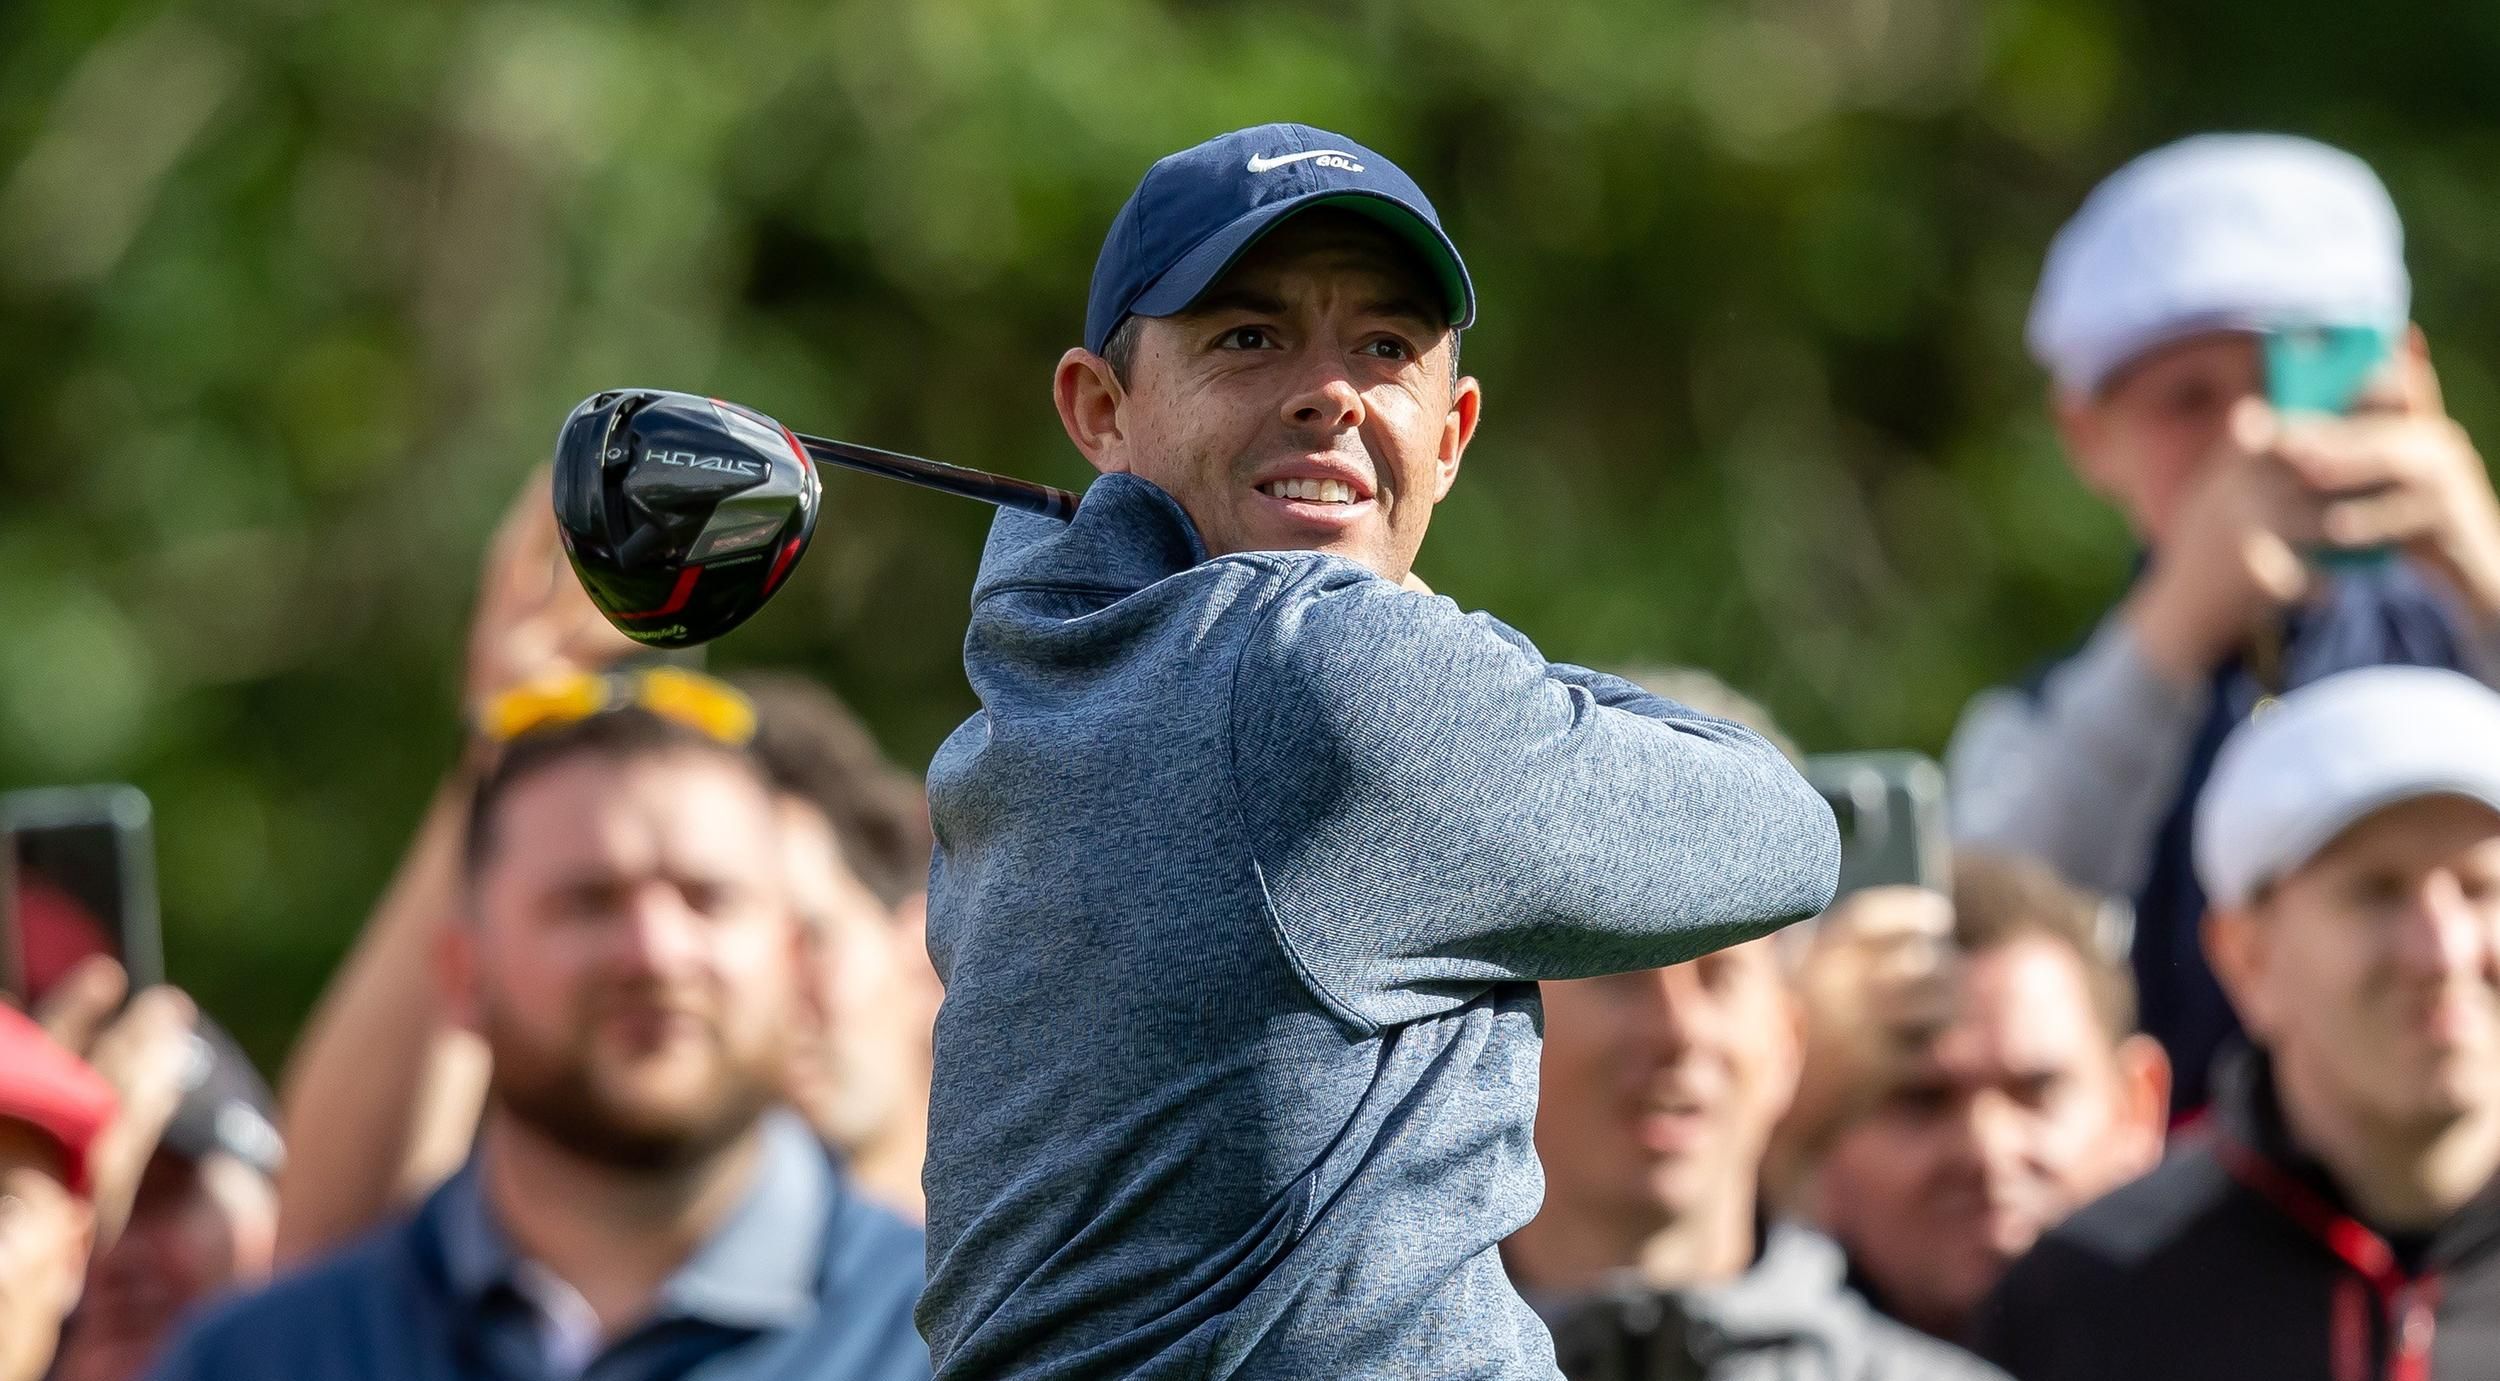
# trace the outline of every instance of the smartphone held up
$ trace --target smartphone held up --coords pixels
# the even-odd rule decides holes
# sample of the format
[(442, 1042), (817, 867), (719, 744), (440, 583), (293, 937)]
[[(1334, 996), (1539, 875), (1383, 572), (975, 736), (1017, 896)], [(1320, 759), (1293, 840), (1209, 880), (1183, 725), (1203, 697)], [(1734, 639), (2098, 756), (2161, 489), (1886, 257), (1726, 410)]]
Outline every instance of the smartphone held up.
[[(2268, 400), (2277, 413), (2344, 416), (2355, 411), (2368, 387), (2394, 357), (2396, 336), (2380, 327), (2355, 325), (2281, 327), (2264, 333), (2262, 345)], [(2324, 547), (2310, 554), (2312, 562), (2329, 567), (2369, 567), (2393, 559), (2393, 549), (2381, 546), (2354, 550)]]
[(15, 791), (0, 796), (0, 991), (26, 1006), (39, 1002), (70, 969), (94, 954), (110, 955), (125, 968), (133, 992), (162, 980), (163, 968), (152, 839), (152, 811), (146, 794), (128, 785), (89, 785)]

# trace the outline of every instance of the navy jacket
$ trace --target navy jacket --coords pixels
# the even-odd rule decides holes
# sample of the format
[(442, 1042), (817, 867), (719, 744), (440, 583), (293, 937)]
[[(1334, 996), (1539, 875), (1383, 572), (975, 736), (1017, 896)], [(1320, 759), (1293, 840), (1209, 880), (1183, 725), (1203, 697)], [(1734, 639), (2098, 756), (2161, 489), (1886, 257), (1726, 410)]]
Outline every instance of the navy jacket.
[[(858, 1197), (827, 1153), (787, 1114), (771, 1117), (756, 1184), (729, 1220), (664, 1287), (656, 1314), (594, 1357), (579, 1381), (926, 1381), (930, 1366), (910, 1317), (920, 1283), (921, 1234), (890, 1213)], [(473, 1163), (432, 1195), (413, 1217), (205, 1317), (178, 1343), (155, 1375), (159, 1381), (551, 1381), (540, 1354), (532, 1311), (513, 1281), (516, 1255), (487, 1212)]]
[(1505, 1278), (1496, 1245), (1535, 1211), (1542, 1185), (1531, 1142), (1539, 1045), (1536, 980), (1656, 967), (1757, 936), (1826, 904), (1837, 870), (1832, 813), (1777, 751), (1753, 734), (1588, 670), (1549, 663), (1517, 632), (1331, 556), (1299, 550), (1208, 557), (1181, 506), (1146, 481), (1112, 474), (1093, 485), (1072, 525), (1002, 514), (978, 580), (965, 661), (985, 709), (946, 741), (928, 779), (939, 848), (929, 909), (931, 953), (944, 980), (928, 1164), (931, 1282), (919, 1314), (943, 1378), (1473, 1378), (1554, 1381), (1551, 1339)]

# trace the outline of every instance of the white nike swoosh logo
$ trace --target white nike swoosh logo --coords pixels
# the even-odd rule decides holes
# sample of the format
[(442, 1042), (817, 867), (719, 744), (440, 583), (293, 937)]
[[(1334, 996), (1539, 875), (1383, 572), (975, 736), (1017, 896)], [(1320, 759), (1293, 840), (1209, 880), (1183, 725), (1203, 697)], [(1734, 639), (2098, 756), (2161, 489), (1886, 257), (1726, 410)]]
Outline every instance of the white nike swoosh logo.
[(1295, 153), (1278, 157), (1252, 156), (1247, 163), (1247, 170), (1255, 175), (1298, 162), (1330, 155), (1350, 159), (1355, 156), (1348, 151), (1332, 149), (1321, 149)]

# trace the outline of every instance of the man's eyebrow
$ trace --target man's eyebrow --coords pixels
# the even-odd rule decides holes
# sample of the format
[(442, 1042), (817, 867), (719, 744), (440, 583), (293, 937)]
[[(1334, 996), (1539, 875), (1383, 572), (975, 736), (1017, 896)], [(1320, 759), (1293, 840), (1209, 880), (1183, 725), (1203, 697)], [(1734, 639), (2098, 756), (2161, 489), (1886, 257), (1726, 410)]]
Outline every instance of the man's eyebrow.
[[(1187, 309), (1191, 317), (1235, 312), (1281, 318), (1290, 311), (1289, 304), (1281, 297), (1251, 288), (1231, 287), (1212, 290)], [(1433, 331), (1441, 330), (1446, 324), (1440, 311), (1419, 296), (1399, 295), (1366, 302), (1361, 309), (1363, 316), (1384, 317), (1411, 323)]]
[(1282, 298), (1250, 288), (1231, 287), (1213, 289), (1190, 306), (1189, 315), (1198, 316), (1234, 312), (1280, 317), (1287, 313), (1288, 305)]
[(1370, 302), (1362, 310), (1366, 316), (1386, 317), (1411, 323), (1435, 332), (1445, 329), (1447, 322), (1441, 311), (1418, 298), (1402, 296)]

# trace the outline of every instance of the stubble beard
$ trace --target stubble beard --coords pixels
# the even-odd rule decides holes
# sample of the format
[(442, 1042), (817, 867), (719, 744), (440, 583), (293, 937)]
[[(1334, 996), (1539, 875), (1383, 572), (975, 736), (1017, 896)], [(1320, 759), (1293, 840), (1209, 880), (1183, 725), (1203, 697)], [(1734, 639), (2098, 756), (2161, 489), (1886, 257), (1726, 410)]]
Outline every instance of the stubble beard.
[(768, 1059), (744, 1063), (713, 1033), (718, 1083), (711, 1097), (667, 1110), (631, 1108), (602, 1088), (584, 1039), (555, 1051), (536, 1045), (491, 1007), (480, 1024), (491, 1054), (489, 1105), (536, 1135), (590, 1164), (633, 1174), (659, 1175), (685, 1171), (714, 1159), (744, 1137), (780, 1097), (778, 1052)]

